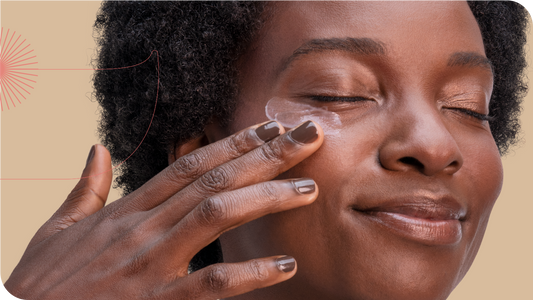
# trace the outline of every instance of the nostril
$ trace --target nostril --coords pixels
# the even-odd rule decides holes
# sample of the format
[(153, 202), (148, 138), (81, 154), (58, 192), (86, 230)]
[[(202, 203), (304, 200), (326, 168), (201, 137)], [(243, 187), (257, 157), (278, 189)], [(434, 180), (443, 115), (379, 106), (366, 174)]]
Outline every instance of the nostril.
[(403, 157), (398, 160), (401, 162), (401, 163), (415, 167), (417, 170), (422, 171), (424, 168), (424, 166), (420, 161), (413, 157)]

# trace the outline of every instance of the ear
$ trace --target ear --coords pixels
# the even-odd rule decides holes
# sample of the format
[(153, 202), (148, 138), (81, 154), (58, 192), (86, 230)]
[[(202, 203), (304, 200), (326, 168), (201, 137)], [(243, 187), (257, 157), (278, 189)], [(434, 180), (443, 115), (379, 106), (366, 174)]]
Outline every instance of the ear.
[(190, 140), (184, 144), (180, 145), (176, 145), (170, 152), (168, 156), (169, 165), (179, 158), (197, 149), (222, 139), (232, 134), (227, 127), (222, 127), (219, 122), (217, 118), (213, 118), (211, 121), (206, 124), (204, 131), (202, 135), (196, 138)]
[(191, 152), (208, 144), (209, 144), (209, 142), (205, 134), (202, 134), (200, 137), (194, 138), (181, 145), (175, 145), (173, 150), (172, 148), (170, 152), (169, 151), (168, 158), (168, 163), (171, 164), (179, 158)]
[(210, 122), (205, 125), (204, 132), (201, 136), (190, 140), (184, 144), (180, 145), (175, 145), (168, 155), (168, 163), (169, 165), (174, 162), (179, 158), (183, 156), (192, 152), (197, 149), (223, 139), (231, 135), (232, 134), (227, 127), (222, 127), (217, 117), (213, 117)]

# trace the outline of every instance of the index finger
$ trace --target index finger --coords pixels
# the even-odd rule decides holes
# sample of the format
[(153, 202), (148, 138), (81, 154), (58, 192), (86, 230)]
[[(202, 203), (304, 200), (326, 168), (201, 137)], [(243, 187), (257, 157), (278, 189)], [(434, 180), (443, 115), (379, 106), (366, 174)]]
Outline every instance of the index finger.
[(148, 210), (160, 204), (207, 172), (216, 167), (241, 156), (258, 147), (285, 132), (285, 130), (275, 121), (269, 121), (242, 130), (226, 138), (198, 149), (186, 155), (182, 156), (146, 183), (140, 188), (129, 195), (128, 204), (138, 210)]

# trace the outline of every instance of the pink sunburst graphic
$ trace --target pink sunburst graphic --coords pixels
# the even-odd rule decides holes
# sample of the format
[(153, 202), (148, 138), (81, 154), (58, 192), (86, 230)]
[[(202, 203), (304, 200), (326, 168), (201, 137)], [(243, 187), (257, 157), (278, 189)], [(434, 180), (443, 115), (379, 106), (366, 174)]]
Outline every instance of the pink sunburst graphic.
[(33, 49), (27, 49), (31, 44), (25, 44), (26, 38), (21, 41), (21, 35), (15, 38), (17, 32), (12, 32), (11, 36), (8, 28), (5, 37), (3, 27), (0, 33), (0, 42), (1, 46), (0, 55), (0, 102), (1, 110), (4, 111), (4, 103), (7, 108), (16, 107), (16, 103), (21, 103), (21, 98), (26, 99), (25, 94), (29, 95), (31, 93), (27, 90), (33, 89), (32, 84), (36, 83), (35, 78), (38, 75), (29, 73), (26, 70), (37, 70), (34, 68), (27, 68), (26, 66), (37, 64), (35, 60), (36, 56), (32, 54)]

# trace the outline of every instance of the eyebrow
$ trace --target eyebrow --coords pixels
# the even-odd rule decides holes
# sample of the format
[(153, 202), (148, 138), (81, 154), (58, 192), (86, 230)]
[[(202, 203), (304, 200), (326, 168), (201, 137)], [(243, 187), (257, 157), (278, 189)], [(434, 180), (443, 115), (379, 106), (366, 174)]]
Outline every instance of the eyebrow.
[(293, 54), (283, 61), (277, 73), (279, 74), (284, 70), (295, 60), (302, 56), (307, 54), (325, 51), (342, 51), (362, 55), (373, 55), (384, 56), (386, 52), (386, 48), (383, 43), (377, 41), (369, 38), (352, 38), (348, 37), (346, 38), (313, 39), (305, 43), (294, 51)]
[(488, 69), (492, 72), (493, 68), (491, 61), (486, 57), (480, 54), (473, 52), (456, 52), (450, 56), (448, 62), (448, 66), (452, 67), (456, 66), (465, 67), (480, 67)]
[[(386, 56), (386, 48), (384, 44), (378, 41), (368, 38), (354, 38), (348, 37), (345, 38), (313, 39), (305, 43), (295, 50), (292, 55), (283, 61), (278, 69), (277, 74), (281, 73), (296, 59), (307, 54), (325, 51), (343, 51), (360, 55), (369, 55)], [(490, 60), (486, 57), (475, 52), (455, 52), (449, 57), (447, 65), (450, 67), (460, 66), (458, 67), (481, 67), (490, 70), (493, 74), (493, 66)]]

